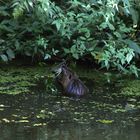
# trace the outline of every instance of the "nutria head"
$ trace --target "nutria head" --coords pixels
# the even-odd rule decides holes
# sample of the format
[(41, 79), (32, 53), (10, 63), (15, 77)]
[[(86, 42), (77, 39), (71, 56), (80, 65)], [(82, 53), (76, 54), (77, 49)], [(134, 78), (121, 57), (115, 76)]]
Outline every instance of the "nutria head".
[(73, 95), (80, 96), (86, 94), (88, 91), (87, 87), (84, 84), (72, 70), (71, 72), (71, 68), (70, 70), (65, 63), (62, 63), (58, 65), (53, 71), (55, 73), (56, 77), (56, 81), (60, 83), (65, 93), (65, 94), (69, 95)]
[(60, 64), (53, 69), (54, 74), (55, 72), (55, 77), (58, 82), (62, 84), (64, 89), (68, 86), (69, 83), (72, 79), (77, 78), (77, 75), (69, 69), (65, 63), (62, 63)]

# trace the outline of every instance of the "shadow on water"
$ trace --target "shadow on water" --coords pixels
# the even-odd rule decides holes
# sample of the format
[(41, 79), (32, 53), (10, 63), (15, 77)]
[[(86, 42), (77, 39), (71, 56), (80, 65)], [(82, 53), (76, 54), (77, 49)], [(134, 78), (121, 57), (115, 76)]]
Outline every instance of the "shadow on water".
[(38, 88), (38, 89), (33, 90), (31, 94), (26, 94), (11, 96), (13, 95), (0, 95), (0, 140), (10, 139), (11, 140), (74, 140), (140, 140), (140, 109), (131, 106), (135, 106), (135, 104), (130, 106), (126, 98), (120, 100), (121, 97), (111, 96), (109, 95), (113, 92), (118, 88), (113, 84), (96, 85), (92, 80), (86, 79), (84, 79), (90, 87), (94, 86), (94, 90), (91, 88), (90, 91), (93, 94), (90, 94), (85, 98), (79, 100), (75, 100), (71, 98), (67, 97), (49, 94), (42, 90)]

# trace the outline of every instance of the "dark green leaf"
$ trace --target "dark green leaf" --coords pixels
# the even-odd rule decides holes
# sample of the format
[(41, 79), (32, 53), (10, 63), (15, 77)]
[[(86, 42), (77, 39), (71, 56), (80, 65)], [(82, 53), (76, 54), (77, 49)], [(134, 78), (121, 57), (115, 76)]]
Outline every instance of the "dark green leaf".
[(14, 58), (15, 58), (15, 56), (14, 52), (10, 49), (9, 48), (6, 52), (8, 56), (8, 57), (10, 60)]
[(4, 54), (0, 55), (0, 57), (1, 57), (3, 61), (7, 62), (8, 61), (8, 57), (5, 55)]
[(128, 40), (123, 41), (128, 44), (130, 48), (134, 49), (135, 52), (140, 54), (140, 49), (139, 45), (135, 42), (131, 40), (127, 39)]
[(137, 25), (139, 19), (139, 15), (137, 11), (135, 9), (131, 8), (130, 11), (130, 12), (132, 16), (133, 21), (133, 25)]

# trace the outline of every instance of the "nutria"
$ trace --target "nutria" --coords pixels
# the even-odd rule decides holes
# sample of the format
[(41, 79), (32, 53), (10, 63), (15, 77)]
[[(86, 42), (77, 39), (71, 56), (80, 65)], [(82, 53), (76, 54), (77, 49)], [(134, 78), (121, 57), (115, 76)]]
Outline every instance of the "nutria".
[(62, 63), (58, 65), (57, 68), (56, 67), (53, 71), (55, 72), (56, 76), (56, 81), (61, 85), (63, 90), (66, 95), (71, 96), (82, 96), (88, 93), (88, 89), (84, 84), (78, 77), (77, 74), (70, 69), (69, 69), (65, 63)]

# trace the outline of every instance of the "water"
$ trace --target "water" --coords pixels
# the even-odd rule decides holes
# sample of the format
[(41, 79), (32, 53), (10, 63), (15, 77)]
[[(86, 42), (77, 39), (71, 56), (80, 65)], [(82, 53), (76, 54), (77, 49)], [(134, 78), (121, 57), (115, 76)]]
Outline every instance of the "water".
[(121, 87), (120, 81), (115, 83), (113, 82), (109, 83), (105, 82), (101, 83), (97, 80), (87, 79), (83, 78), (82, 80), (84, 80), (90, 88), (90, 94), (86, 97), (79, 100), (67, 97), (61, 96), (57, 96), (60, 94), (47, 94), (51, 91), (46, 91), (39, 88), (32, 90), (30, 94), (13, 95), (9, 95), (1, 94), (0, 97), (0, 140), (140, 140), (140, 102), (139, 98), (129, 97), (124, 97), (118, 94)]
[(74, 100), (67, 97), (52, 96), (44, 93), (33, 93), (30, 95), (21, 95), (15, 96), (7, 95), (9, 96), (2, 95), (0, 101), (1, 106), (0, 109), (0, 121), (1, 119), (0, 128), (0, 133), (1, 135), (0, 140), (8, 139), (13, 140), (72, 140), (132, 140), (140, 140), (140, 126), (139, 111), (138, 109), (130, 110), (126, 111), (124, 106), (120, 104), (110, 104), (103, 102), (95, 101), (94, 96), (90, 96), (90, 98), (83, 99), (79, 100)]

